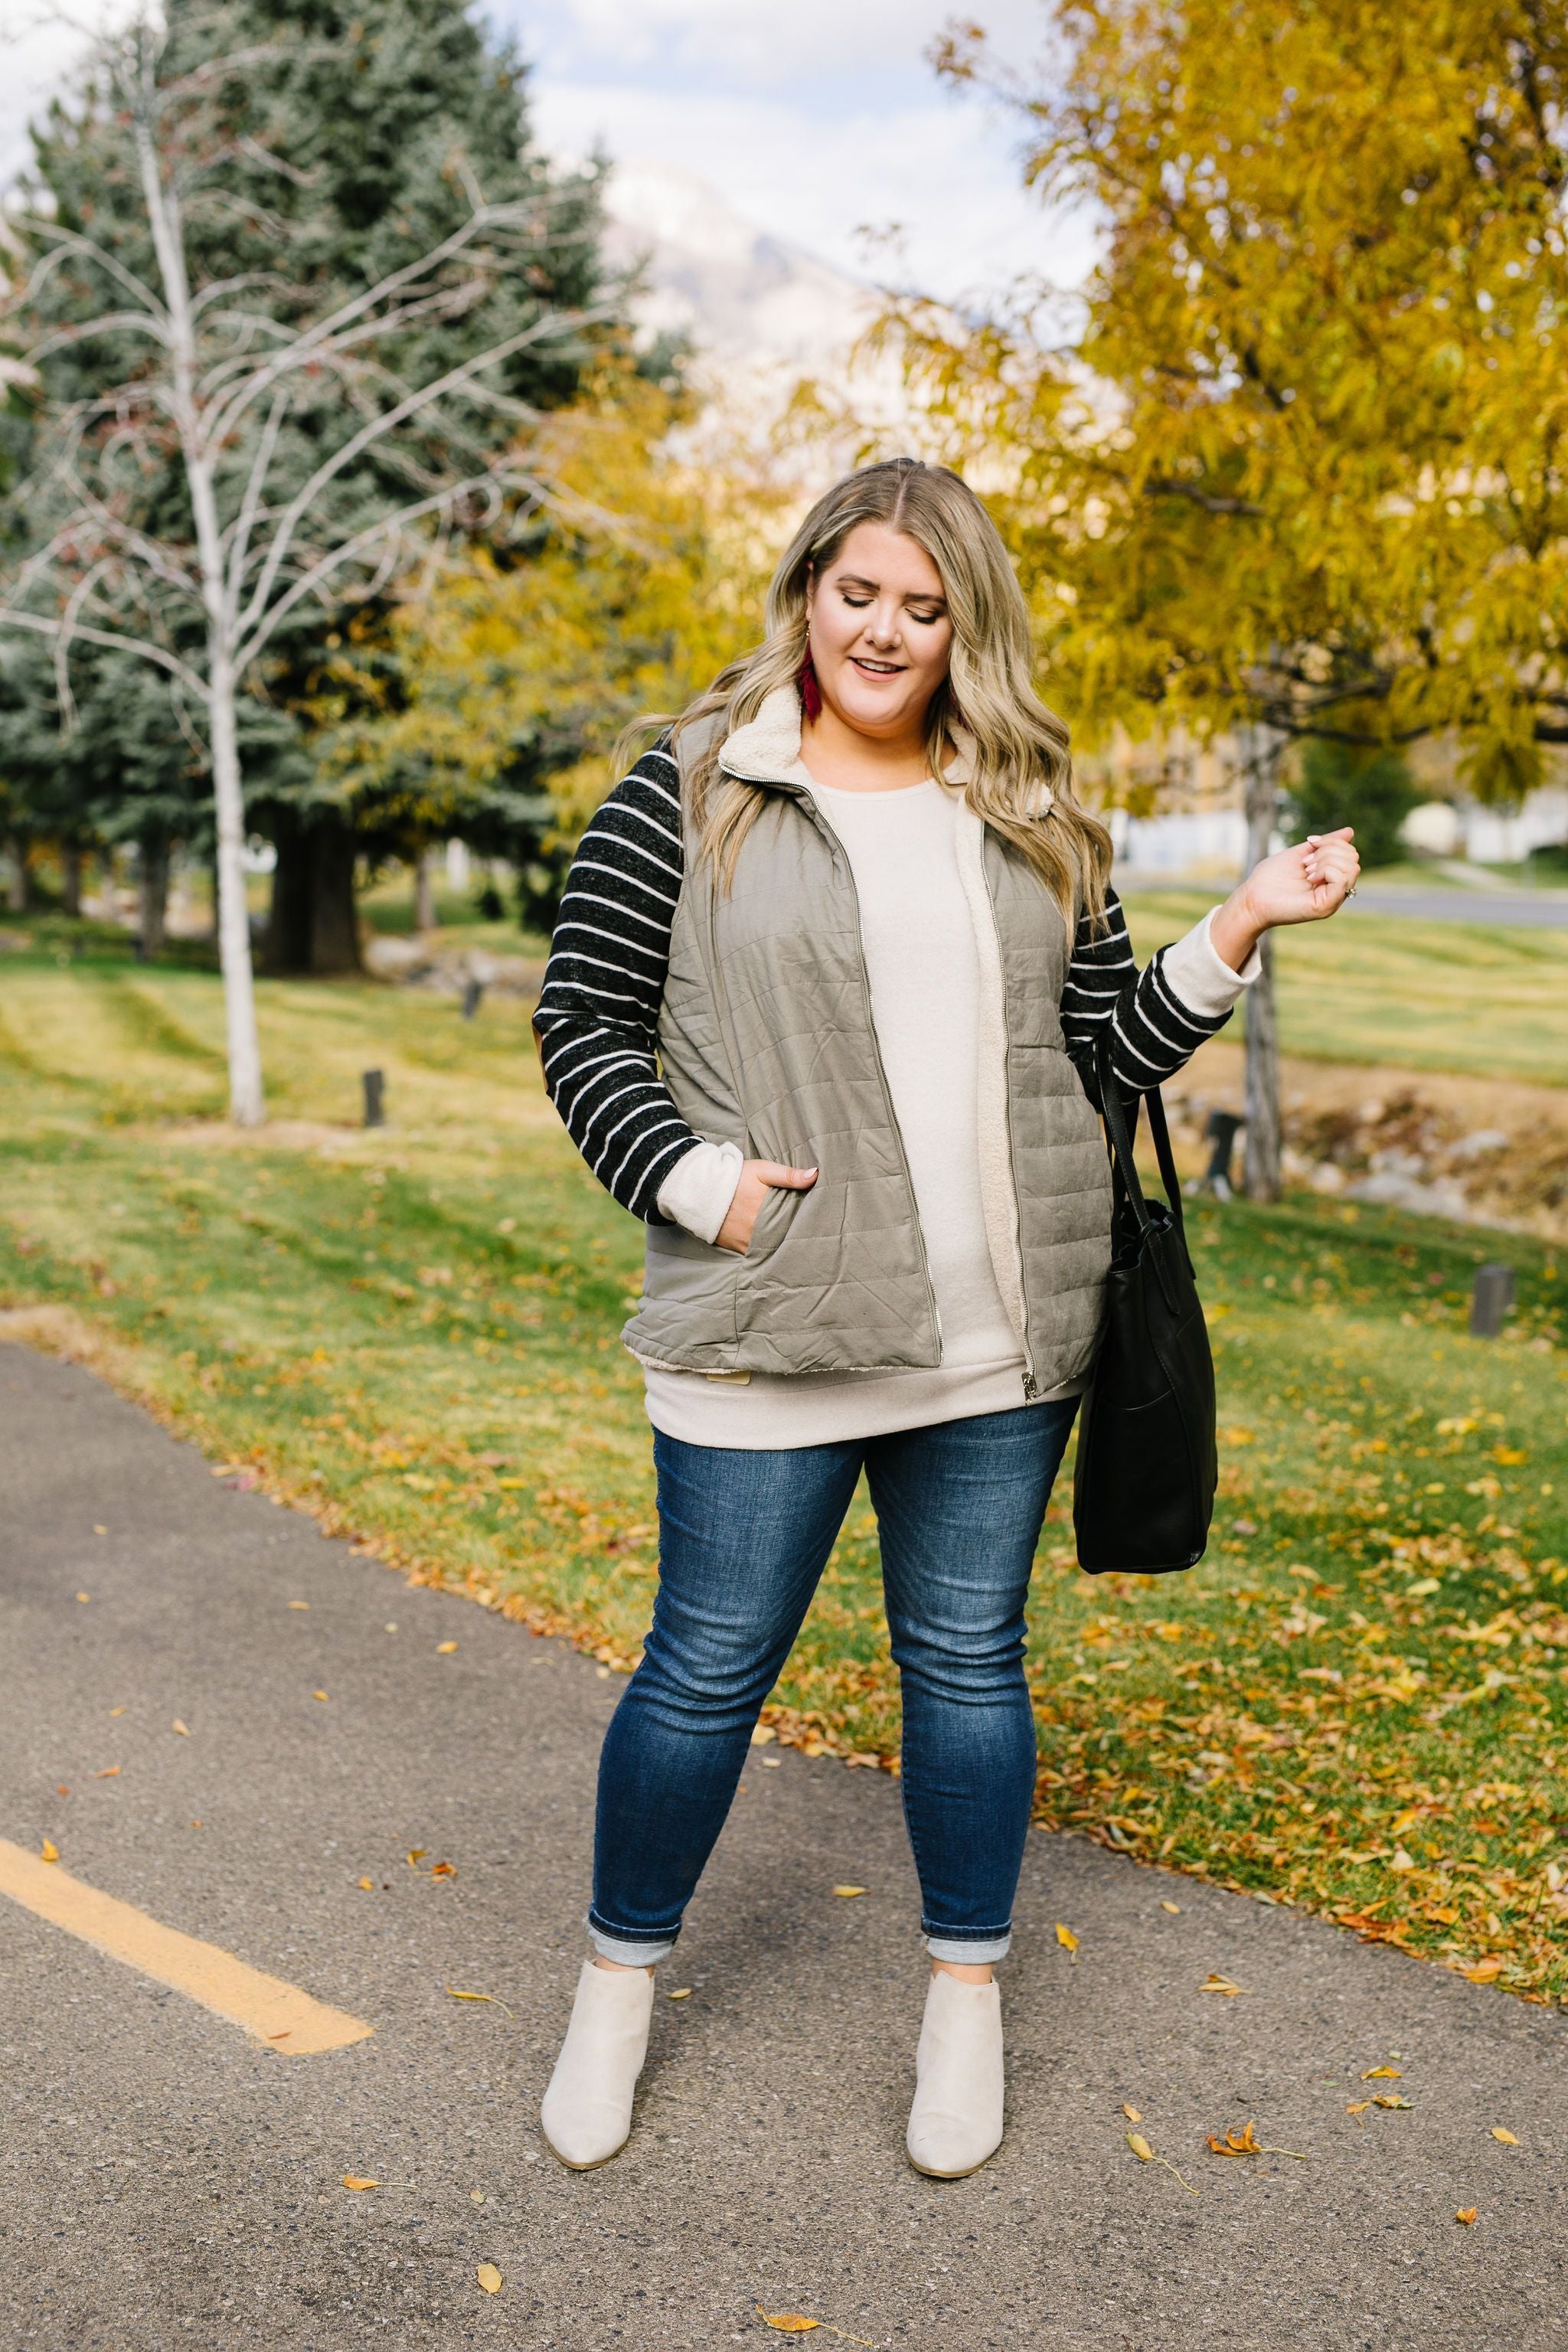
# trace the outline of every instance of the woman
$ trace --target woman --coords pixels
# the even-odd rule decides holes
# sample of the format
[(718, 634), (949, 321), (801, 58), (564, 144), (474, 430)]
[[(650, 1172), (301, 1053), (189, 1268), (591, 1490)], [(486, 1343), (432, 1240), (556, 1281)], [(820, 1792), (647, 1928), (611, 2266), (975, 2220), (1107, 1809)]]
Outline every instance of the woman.
[(569, 2029), (542, 2112), (548, 2143), (573, 2168), (604, 2162), (626, 2142), (652, 2011), (653, 1982), (727, 1813), (760, 1708), (785, 1661), (863, 1468), (879, 1520), (891, 1644), (903, 1691), (902, 1791), (931, 1967), (907, 2149), (920, 2170), (952, 2178), (983, 2164), (1003, 2136), (1003, 2042), (994, 1964), (1005, 1956), (1036, 1778), (1035, 1728), (1023, 1668), (1025, 1600), (1042, 1518), (1095, 1349), (1110, 1226), (1107, 1157), (1081, 1074), (1107, 1022), (1122, 1085), (1145, 1089), (1178, 1070), (1254, 977), (1262, 931), (1334, 912), (1358, 872), (1348, 831), (1277, 855), (1137, 980), (1102, 828), (1074, 799), (1065, 730), (1034, 693), (1026, 604), (985, 509), (953, 473), (903, 458), (844, 478), (805, 517), (771, 584), (763, 646), (726, 670), (613, 793), (585, 833), (565, 893), (536, 1024), (549, 1092), (594, 1172), (648, 1228), (645, 1292), (624, 1337), (644, 1365), (660, 1510), (660, 1586), (646, 1651), (608, 1728), (601, 1759), (590, 1938)]

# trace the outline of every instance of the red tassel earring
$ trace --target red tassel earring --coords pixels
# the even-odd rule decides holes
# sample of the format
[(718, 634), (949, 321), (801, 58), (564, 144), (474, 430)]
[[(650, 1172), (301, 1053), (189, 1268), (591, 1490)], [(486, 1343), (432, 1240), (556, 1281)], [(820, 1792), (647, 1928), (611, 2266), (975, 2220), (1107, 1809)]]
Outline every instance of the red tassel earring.
[(821, 714), (823, 704), (821, 692), (809, 644), (796, 677), (804, 715), (807, 723), (815, 723)]

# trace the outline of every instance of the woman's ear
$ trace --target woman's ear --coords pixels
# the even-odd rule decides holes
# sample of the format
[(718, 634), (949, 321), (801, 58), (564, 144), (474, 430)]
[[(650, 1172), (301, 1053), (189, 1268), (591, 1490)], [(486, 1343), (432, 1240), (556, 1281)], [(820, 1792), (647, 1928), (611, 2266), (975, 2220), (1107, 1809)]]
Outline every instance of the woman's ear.
[(816, 567), (808, 562), (805, 583), (805, 606), (808, 627), (813, 614), (816, 587)]

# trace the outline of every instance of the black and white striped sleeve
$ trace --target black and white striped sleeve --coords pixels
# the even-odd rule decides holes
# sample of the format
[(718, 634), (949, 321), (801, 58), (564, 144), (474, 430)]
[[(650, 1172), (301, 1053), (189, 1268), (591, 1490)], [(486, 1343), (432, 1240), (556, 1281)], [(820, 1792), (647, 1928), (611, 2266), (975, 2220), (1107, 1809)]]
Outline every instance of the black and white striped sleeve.
[(589, 1168), (622, 1206), (647, 1221), (662, 1223), (656, 1194), (679, 1160), (701, 1140), (677, 1111), (657, 1066), (657, 1031), (668, 971), (671, 929), (684, 870), (678, 770), (663, 745), (645, 753), (596, 812), (584, 835), (569, 873), (534, 1022), (548, 1092)]
[(1255, 972), (1236, 973), (1224, 965), (1208, 940), (1208, 918), (1173, 945), (1158, 950), (1140, 977), (1130, 1003), (1121, 1002), (1136, 968), (1122, 908), (1114, 890), (1107, 890), (1105, 926), (1095, 934), (1086, 915), (1079, 922), (1060, 1008), (1066, 1045), (1093, 1100), (1099, 1100), (1094, 1075), (1097, 1036), (1110, 1022), (1115, 1075), (1128, 1091), (1145, 1093), (1176, 1074), (1205, 1040), (1222, 1029)]

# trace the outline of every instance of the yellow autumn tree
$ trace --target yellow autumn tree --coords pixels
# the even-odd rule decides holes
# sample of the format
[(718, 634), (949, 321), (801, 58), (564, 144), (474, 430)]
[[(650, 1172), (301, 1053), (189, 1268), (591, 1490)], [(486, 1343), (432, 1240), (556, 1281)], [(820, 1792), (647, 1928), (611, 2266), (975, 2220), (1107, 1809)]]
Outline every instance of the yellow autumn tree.
[[(1563, 215), (1568, 11), (1556, 0), (1079, 0), (1047, 5), (1049, 80), (1037, 87), (994, 70), (982, 27), (953, 31), (936, 53), (939, 72), (1009, 100), (1026, 130), (1026, 177), (1048, 203), (1082, 205), (1100, 230), (1098, 266), (1070, 296), (1034, 289), (1013, 319), (966, 332), (930, 306), (905, 304), (894, 317), (932, 427), (954, 458), (987, 471), (1052, 655), (1056, 691), (1089, 740), (1116, 726), (1236, 732), (1247, 760), (1255, 841), (1272, 821), (1279, 751), (1300, 736), (1382, 744), (1448, 732), (1479, 797), (1514, 799), (1538, 779), (1543, 745), (1568, 741), (1568, 396), (1558, 347), (1568, 293)], [(1253, 998), (1249, 1176), (1256, 1192), (1276, 1191), (1278, 1118), (1267, 1099), (1271, 1004)]]

